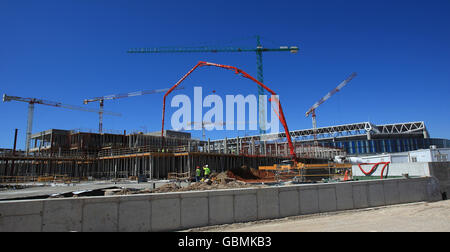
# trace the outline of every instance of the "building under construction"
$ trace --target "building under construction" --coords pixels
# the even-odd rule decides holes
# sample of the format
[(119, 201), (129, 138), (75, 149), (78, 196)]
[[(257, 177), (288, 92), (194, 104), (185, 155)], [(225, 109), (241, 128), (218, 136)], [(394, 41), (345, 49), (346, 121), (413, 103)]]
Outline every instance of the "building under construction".
[[(3, 149), (0, 155), (0, 176), (24, 176), (65, 175), (72, 177), (116, 178), (127, 178), (131, 176), (144, 176), (148, 178), (157, 179), (167, 178), (169, 173), (192, 173), (196, 166), (207, 164), (216, 172), (220, 172), (239, 167), (243, 165), (256, 168), (262, 165), (271, 165), (290, 158), (286, 143), (282, 141), (260, 141), (255, 138), (236, 140), (229, 139), (210, 141), (203, 141), (191, 138), (190, 133), (179, 132), (166, 130), (163, 137), (158, 133), (119, 134), (91, 133), (52, 129), (31, 135), (31, 147), (27, 156), (26, 152)], [(342, 149), (306, 146), (296, 145), (298, 153), (306, 151), (302, 156), (305, 162), (322, 162), (337, 155), (345, 155)]]
[[(170, 173), (183, 173), (192, 174), (196, 167), (208, 164), (216, 173), (245, 166), (255, 168), (279, 163), (290, 158), (289, 147), (284, 133), (231, 138), (204, 141), (192, 138), (190, 133), (166, 130), (161, 138), (161, 132), (152, 133), (112, 134), (61, 130), (52, 129), (31, 135), (30, 153), (8, 149), (0, 149), (0, 177), (14, 177), (63, 176), (83, 178), (91, 177), (101, 179), (144, 177), (151, 179), (167, 179)], [(316, 133), (317, 144), (314, 143), (313, 130), (299, 130), (290, 132), (297, 157), (305, 163), (326, 163), (338, 156), (372, 153), (396, 152), (426, 148), (434, 145), (440, 148), (450, 147), (450, 140), (430, 138), (424, 122), (381, 125), (375, 125), (369, 122), (321, 128)]]

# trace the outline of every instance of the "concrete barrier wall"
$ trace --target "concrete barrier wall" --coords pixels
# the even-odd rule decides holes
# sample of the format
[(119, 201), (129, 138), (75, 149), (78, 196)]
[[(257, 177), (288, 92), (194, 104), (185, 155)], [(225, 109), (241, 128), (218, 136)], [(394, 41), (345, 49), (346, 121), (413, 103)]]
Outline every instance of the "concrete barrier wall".
[(279, 218), (291, 216), (371, 207), (412, 202), (440, 200), (441, 196), (439, 192), (439, 182), (430, 176), (423, 178), (377, 180), (322, 184), (315, 184), (262, 188), (173, 193), (121, 196), (98, 197), (0, 202), (0, 231), (149, 231), (171, 231), (203, 226)]
[(430, 172), (431, 176), (436, 177), (439, 181), (441, 193), (445, 194), (447, 198), (450, 196), (450, 162), (431, 162), (433, 163), (429, 163), (430, 167)]

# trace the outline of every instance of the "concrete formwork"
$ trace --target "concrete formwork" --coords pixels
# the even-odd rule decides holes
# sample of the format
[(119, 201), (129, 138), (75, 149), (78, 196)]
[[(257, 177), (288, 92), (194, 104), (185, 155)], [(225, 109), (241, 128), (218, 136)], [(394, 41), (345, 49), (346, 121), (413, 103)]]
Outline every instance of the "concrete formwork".
[(263, 165), (271, 165), (279, 162), (284, 158), (278, 157), (254, 157), (238, 155), (230, 155), (214, 153), (141, 153), (136, 154), (117, 156), (103, 157), (99, 158), (98, 163), (99, 169), (103, 171), (103, 176), (116, 177), (123, 177), (145, 175), (150, 178), (155, 179), (167, 178), (169, 173), (189, 173), (194, 174), (195, 168), (198, 166), (202, 167), (203, 165), (208, 164), (212, 171), (218, 173), (243, 166), (256, 168)]

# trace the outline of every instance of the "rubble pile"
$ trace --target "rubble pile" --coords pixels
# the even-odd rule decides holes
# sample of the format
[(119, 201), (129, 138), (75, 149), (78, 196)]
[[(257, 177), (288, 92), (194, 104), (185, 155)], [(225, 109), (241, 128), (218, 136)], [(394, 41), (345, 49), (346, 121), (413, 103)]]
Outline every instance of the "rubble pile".
[(211, 179), (207, 179), (200, 182), (195, 182), (191, 183), (187, 186), (183, 187), (176, 183), (169, 183), (155, 189), (143, 189), (139, 190), (126, 188), (119, 190), (108, 191), (108, 195), (128, 195), (132, 194), (155, 193), (180, 192), (193, 191), (215, 190), (226, 189), (264, 187), (264, 185), (260, 185), (256, 186), (236, 179), (234, 174), (229, 171), (211, 175)]

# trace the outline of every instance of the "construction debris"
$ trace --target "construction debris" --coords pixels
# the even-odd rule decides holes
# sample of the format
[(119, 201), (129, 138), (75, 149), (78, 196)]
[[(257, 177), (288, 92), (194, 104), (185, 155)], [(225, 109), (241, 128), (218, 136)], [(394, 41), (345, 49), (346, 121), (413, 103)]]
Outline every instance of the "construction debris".
[(229, 176), (229, 175), (234, 176), (230, 170), (226, 172), (216, 174), (212, 174), (211, 178), (204, 180), (200, 182), (193, 182), (188, 185), (183, 187), (178, 183), (173, 182), (162, 186), (155, 189), (145, 189), (139, 190), (127, 188), (121, 189), (119, 190), (117, 189), (105, 191), (105, 195), (128, 195), (133, 194), (156, 193), (179, 192), (194, 191), (215, 190), (226, 189), (230, 189), (258, 187), (265, 187), (265, 185), (257, 185), (238, 180), (235, 178)]

